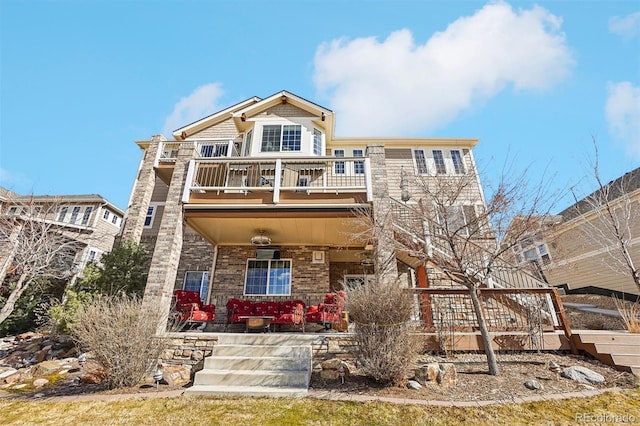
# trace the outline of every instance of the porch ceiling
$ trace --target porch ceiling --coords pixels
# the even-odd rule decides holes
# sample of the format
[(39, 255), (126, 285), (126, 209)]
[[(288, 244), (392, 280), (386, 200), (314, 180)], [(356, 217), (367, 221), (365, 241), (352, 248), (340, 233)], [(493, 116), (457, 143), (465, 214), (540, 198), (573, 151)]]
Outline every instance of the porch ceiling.
[(334, 248), (363, 247), (365, 242), (354, 237), (353, 232), (358, 226), (358, 219), (349, 211), (298, 211), (294, 210), (284, 211), (193, 211), (185, 210), (185, 220), (190, 226), (213, 244), (226, 245), (245, 245), (250, 244), (251, 237), (263, 231), (265, 235), (272, 239), (272, 245), (301, 245), (326, 246)]

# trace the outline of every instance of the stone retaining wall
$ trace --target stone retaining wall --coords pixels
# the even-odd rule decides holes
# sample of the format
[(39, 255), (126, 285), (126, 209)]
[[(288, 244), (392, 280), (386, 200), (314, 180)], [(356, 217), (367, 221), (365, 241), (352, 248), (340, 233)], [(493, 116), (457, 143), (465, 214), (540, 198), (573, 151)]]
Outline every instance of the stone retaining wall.
[[(170, 333), (166, 338), (168, 341), (168, 348), (164, 350), (160, 357), (163, 364), (168, 365), (179, 365), (191, 367), (193, 373), (203, 368), (204, 362), (204, 358), (211, 355), (213, 349), (218, 342), (219, 333)], [(353, 335), (346, 333), (330, 334), (320, 336), (313, 345), (314, 364), (320, 362), (334, 358), (347, 359), (353, 358), (354, 344)]]

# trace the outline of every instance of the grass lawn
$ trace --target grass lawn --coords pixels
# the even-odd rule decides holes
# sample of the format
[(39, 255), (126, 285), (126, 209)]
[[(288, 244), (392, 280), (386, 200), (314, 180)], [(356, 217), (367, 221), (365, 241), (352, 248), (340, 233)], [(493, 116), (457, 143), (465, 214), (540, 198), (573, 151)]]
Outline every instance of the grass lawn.
[(182, 397), (163, 399), (134, 399), (115, 401), (63, 402), (0, 400), (0, 425), (50, 425), (73, 424), (110, 425), (258, 425), (262, 426), (275, 425), (446, 425), (465, 423), (475, 425), (565, 425), (583, 423), (612, 424), (615, 420), (622, 421), (626, 415), (626, 423), (640, 423), (640, 388), (629, 391), (608, 393), (595, 397), (469, 408), (402, 405), (377, 402), (364, 403), (310, 399), (224, 398), (192, 398)]

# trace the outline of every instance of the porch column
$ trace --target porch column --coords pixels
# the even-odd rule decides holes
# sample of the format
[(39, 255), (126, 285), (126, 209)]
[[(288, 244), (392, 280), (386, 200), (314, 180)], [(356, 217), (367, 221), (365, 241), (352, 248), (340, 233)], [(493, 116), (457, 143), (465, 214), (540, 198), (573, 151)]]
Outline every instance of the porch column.
[(144, 226), (144, 222), (151, 199), (156, 180), (154, 165), (158, 150), (162, 142), (166, 140), (163, 135), (154, 135), (151, 142), (144, 152), (134, 184), (125, 216), (124, 224), (118, 240), (122, 241), (131, 240), (137, 243), (140, 242)]
[(395, 243), (392, 226), (391, 207), (388, 188), (388, 178), (386, 166), (385, 150), (383, 145), (367, 145), (367, 155), (370, 159), (371, 169), (371, 176), (373, 199), (373, 217), (378, 237), (374, 252), (375, 269), (377, 278), (381, 283), (394, 283), (398, 278), (397, 260), (395, 254)]
[(143, 298), (143, 307), (161, 312), (161, 320), (158, 326), (158, 332), (165, 332), (181, 253), (183, 241), (183, 207), (181, 202), (189, 160), (194, 157), (194, 145), (183, 143), (180, 147), (169, 187), (163, 214), (154, 252), (152, 257), (146, 286)]

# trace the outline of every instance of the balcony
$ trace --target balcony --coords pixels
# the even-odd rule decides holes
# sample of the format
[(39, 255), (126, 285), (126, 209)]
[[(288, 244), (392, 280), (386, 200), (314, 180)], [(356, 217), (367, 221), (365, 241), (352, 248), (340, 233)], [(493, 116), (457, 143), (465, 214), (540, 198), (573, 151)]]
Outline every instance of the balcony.
[(372, 200), (372, 196), (369, 159), (361, 157), (300, 157), (278, 158), (217, 157), (192, 159), (189, 164), (182, 201), (187, 204), (227, 204), (237, 207), (242, 204), (249, 205), (309, 206), (326, 207), (340, 205), (344, 207), (355, 207)]

